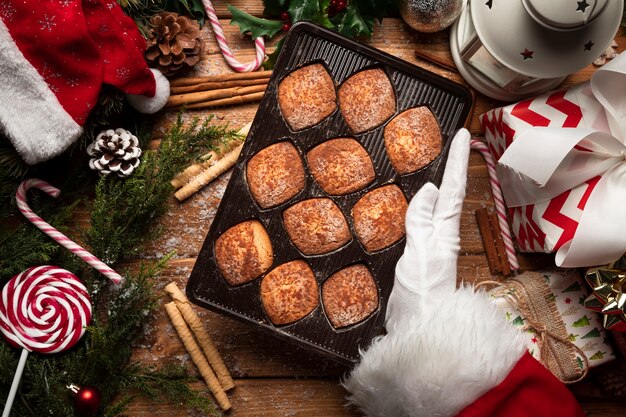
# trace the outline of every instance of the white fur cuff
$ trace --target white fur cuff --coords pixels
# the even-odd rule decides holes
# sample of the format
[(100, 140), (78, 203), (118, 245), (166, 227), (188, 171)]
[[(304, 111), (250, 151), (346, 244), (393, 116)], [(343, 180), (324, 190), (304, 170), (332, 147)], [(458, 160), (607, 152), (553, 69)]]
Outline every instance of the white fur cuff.
[(127, 94), (127, 98), (131, 106), (140, 112), (146, 114), (152, 114), (157, 112), (164, 107), (170, 95), (170, 85), (168, 80), (158, 69), (151, 69), (152, 73), (153, 73), (156, 85), (156, 91), (154, 96), (150, 97), (142, 95)]

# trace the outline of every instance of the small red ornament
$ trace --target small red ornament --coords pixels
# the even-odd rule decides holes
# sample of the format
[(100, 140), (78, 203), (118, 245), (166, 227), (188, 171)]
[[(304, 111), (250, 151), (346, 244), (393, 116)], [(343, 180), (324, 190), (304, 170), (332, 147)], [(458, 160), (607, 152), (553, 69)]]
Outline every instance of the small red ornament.
[(73, 402), (78, 417), (90, 417), (95, 416), (101, 404), (102, 396), (98, 388), (91, 386), (84, 386), (80, 388), (74, 384), (67, 387), (74, 393)]
[(286, 32), (290, 29), (292, 25), (291, 22), (287, 22), (282, 25), (282, 30)]
[(288, 21), (290, 20), (290, 16), (289, 16), (288, 12), (284, 11), (280, 13), (280, 19), (283, 21)]
[(336, 12), (339, 13), (346, 9), (347, 5), (347, 2), (344, 0), (338, 0), (336, 3)]

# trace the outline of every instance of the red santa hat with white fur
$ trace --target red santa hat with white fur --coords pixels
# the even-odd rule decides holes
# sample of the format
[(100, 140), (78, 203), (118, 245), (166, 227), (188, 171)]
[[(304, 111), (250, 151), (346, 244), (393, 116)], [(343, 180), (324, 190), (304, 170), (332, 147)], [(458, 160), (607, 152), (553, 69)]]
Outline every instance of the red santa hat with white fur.
[(394, 285), (387, 307), (386, 324), (387, 334), (375, 340), (362, 354), (361, 361), (342, 383), (351, 394), (348, 400), (361, 409), (367, 417), (585, 417), (584, 413), (571, 392), (541, 364), (528, 353), (520, 330), (510, 325), (486, 293), (463, 285), (456, 290), (458, 253), (460, 249), (459, 225), (465, 190), (470, 134), (463, 128), (453, 141), (440, 190), (432, 184), (425, 184), (411, 202), (406, 215), (406, 248), (397, 265)]
[(82, 134), (82, 126), (96, 103), (103, 82), (125, 91), (132, 106), (143, 113), (154, 113), (163, 107), (169, 96), (169, 81), (159, 72), (148, 68), (143, 56), (146, 43), (134, 23), (114, 0), (3, 0), (0, 4), (0, 104), (0, 126), (27, 164), (34, 164), (47, 160), (63, 152)]

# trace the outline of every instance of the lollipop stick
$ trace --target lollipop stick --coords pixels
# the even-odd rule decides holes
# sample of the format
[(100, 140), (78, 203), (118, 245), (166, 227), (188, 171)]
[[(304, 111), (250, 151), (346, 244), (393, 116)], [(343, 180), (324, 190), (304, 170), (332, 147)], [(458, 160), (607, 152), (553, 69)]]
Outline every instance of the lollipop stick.
[(5, 406), (3, 412), (2, 417), (8, 417), (10, 413), (15, 396), (18, 388), (28, 355), (29, 351), (26, 349), (22, 349), (22, 350), (18, 364), (12, 383)]

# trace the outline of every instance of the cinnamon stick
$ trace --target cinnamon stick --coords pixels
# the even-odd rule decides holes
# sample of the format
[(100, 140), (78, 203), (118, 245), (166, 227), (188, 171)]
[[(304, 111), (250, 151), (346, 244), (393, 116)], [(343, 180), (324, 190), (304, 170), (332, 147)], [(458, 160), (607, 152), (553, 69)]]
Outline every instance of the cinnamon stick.
[(489, 213), (486, 208), (476, 210), (475, 213), (489, 267), (491, 273), (494, 274), (499, 272), (504, 276), (509, 276), (512, 272), (508, 260), (496, 213)]
[[(186, 168), (185, 170), (174, 177), (171, 181), (171, 185), (176, 189), (182, 187), (194, 177), (214, 164), (227, 152), (233, 149), (239, 142), (238, 140), (231, 140), (214, 151), (210, 151), (201, 158), (206, 162), (201, 162), (195, 163)], [(245, 139), (250, 129), (252, 123), (250, 122), (236, 132)]]
[(189, 301), (183, 292), (178, 288), (173, 281), (165, 287), (165, 290), (172, 298), (185, 321), (192, 331), (195, 336), (198, 343), (204, 352), (206, 358), (213, 369), (224, 391), (228, 391), (236, 386), (216, 347), (202, 324), (201, 320), (192, 308)]
[(170, 86), (185, 86), (198, 84), (200, 83), (239, 80), (244, 80), (262, 78), (269, 78), (273, 71), (255, 71), (257, 72), (235, 73), (221, 74), (209, 76), (180, 78), (170, 81)]
[(170, 88), (170, 94), (172, 95), (211, 90), (235, 87), (249, 86), (253, 85), (266, 84), (269, 82), (269, 78), (258, 78), (260, 79), (226, 81), (214, 82), (209, 82), (192, 85), (182, 86), (175, 86)]
[(188, 198), (223, 173), (235, 165), (243, 147), (243, 144), (241, 144), (225, 155), (213, 165), (208, 168), (192, 179), (191, 181), (181, 188), (175, 193), (175, 197), (181, 202)]
[(194, 339), (175, 302), (166, 303), (165, 308), (174, 328), (178, 334), (192, 360), (197, 367), (204, 380), (216, 399), (218, 404), (222, 410), (227, 410), (231, 408), (231, 404), (226, 394), (215, 375), (211, 369), (206, 359), (202, 354), (200, 348)]
[(240, 87), (234, 87), (209, 91), (204, 91), (170, 96), (166, 104), (166, 108), (195, 103), (238, 96), (265, 91), (267, 85), (252, 85), (254, 86)]
[(213, 100), (187, 105), (184, 107), (187, 109), (194, 109), (215, 107), (249, 103), (250, 102), (258, 101), (262, 99), (265, 92), (261, 92), (239, 96), (236, 96), (228, 98)]

